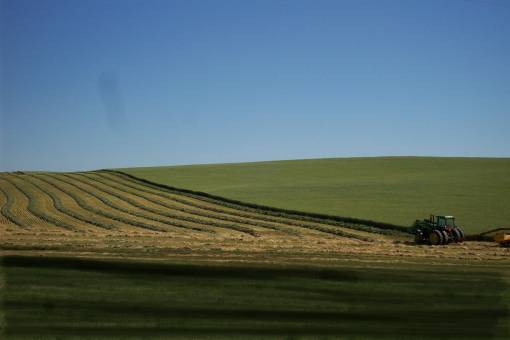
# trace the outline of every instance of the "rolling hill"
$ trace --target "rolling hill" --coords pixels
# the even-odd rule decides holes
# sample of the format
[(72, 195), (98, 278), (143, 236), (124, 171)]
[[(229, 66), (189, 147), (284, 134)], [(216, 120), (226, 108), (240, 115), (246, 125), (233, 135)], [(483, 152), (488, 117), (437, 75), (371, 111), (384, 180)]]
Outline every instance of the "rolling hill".
[(237, 200), (287, 209), (352, 217), (409, 226), (418, 218), (424, 218), (431, 214), (453, 214), (469, 234), (500, 227), (510, 227), (510, 159), (484, 158), (393, 157), (375, 158), (342, 158), (202, 165), (135, 168), (120, 169), (127, 173), (159, 183), (205, 192)]

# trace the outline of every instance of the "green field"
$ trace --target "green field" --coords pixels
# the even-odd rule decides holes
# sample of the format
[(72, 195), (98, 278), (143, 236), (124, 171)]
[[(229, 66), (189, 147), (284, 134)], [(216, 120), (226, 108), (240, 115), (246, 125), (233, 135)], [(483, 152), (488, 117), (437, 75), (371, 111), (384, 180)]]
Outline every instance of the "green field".
[(443, 338), (483, 338), (504, 337), (508, 335), (509, 297), (508, 273), (495, 266), (466, 264), (462, 266), (369, 264), (346, 262), (333, 267), (280, 264), (228, 264), (182, 263), (155, 261), (151, 262), (66, 258), (9, 256), (4, 258), (4, 278), (7, 286), (3, 293), (6, 320), (8, 325), (6, 337), (53, 338), (73, 336), (98, 337), (209, 336), (240, 338), (250, 336), (280, 337), (293, 335), (310, 336), (384, 337)]
[(201, 191), (238, 200), (282, 208), (360, 218), (411, 226), (416, 218), (423, 218), (431, 214), (453, 214), (470, 234), (500, 227), (510, 227), (510, 159), (477, 158), (384, 157), (380, 158), (344, 158), (224, 164), (120, 169), (128, 173), (152, 181), (174, 186)]
[[(161, 186), (111, 170), (74, 173), (23, 172), (0, 173), (0, 338), (202, 338), (285, 338), (289, 337), (406, 338), (508, 338), (510, 321), (510, 251), (492, 242), (473, 241), (439, 246), (417, 245), (397, 227), (365, 221), (335, 220), (232, 203), (226, 200)], [(498, 225), (507, 212), (509, 159), (473, 159), (382, 158), (298, 161), (160, 168), (128, 169), (132, 174), (159, 182), (266, 205), (406, 224), (406, 215), (426, 215), (430, 211), (414, 211), (425, 204), (449, 207), (438, 212), (457, 214), (461, 222), (475, 218), (486, 222), (484, 230)], [(329, 206), (339, 211), (323, 210)]]

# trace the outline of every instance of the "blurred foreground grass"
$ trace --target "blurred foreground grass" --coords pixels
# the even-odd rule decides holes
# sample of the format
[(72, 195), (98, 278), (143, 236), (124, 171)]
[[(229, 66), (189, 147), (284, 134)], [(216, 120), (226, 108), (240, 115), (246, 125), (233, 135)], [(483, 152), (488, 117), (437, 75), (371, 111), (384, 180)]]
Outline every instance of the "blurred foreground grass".
[(196, 264), (67, 258), (9, 256), (3, 259), (3, 272), (6, 285), (2, 292), (4, 313), (7, 322), (6, 337), (48, 338), (74, 336), (81, 337), (128, 337), (177, 336), (194, 337), (213, 336), (218, 338), (260, 336), (272, 337), (295, 336), (399, 337), (428, 338), (446, 337), (457, 338), (479, 338), (506, 337), (508, 333), (510, 295), (508, 269), (489, 265), (472, 267), (433, 265), (390, 264), (376, 268), (354, 262), (332, 267), (304, 266), (276, 264), (222, 264)]

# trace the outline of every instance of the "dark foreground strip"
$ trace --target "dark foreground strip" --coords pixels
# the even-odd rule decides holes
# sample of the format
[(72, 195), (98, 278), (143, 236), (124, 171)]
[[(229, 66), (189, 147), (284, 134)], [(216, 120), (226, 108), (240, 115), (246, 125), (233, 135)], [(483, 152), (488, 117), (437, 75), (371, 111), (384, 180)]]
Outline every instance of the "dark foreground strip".
[[(7, 321), (6, 338), (26, 335), (32, 338), (86, 336), (147, 338), (151, 336), (222, 337), (305, 335), (313, 336), (413, 338), (508, 338), (508, 331), (499, 325), (508, 318), (508, 300), (503, 299), (508, 290), (508, 284), (498, 271), (453, 270), (434, 265), (427, 269), (410, 269), (406, 267), (374, 268), (356, 267), (324, 267), (239, 264), (182, 264), (155, 262), (54, 257), (20, 256), (6, 256), (3, 260), (6, 282), (6, 298), (3, 305)], [(262, 303), (252, 303), (255, 294), (261, 294)], [(88, 295), (93, 290), (100, 295)], [(84, 294), (72, 294), (81, 290)], [(204, 293), (212, 289), (210, 296)], [(24, 296), (20, 290), (27, 290)]]
[(141, 274), (152, 274), (178, 276), (203, 276), (215, 278), (235, 277), (266, 280), (268, 278), (272, 278), (284, 276), (295, 276), (299, 277), (349, 281), (358, 280), (356, 273), (353, 271), (341, 271), (324, 268), (296, 268), (262, 267), (251, 266), (247, 267), (235, 266), (224, 266), (189, 264), (176, 264), (128, 261), (121, 261), (83, 258), (61, 257), (46, 257), (9, 255), (3, 257), (3, 266), (8, 267), (24, 267), (66, 269), (82, 270), (91, 271), (112, 273)]

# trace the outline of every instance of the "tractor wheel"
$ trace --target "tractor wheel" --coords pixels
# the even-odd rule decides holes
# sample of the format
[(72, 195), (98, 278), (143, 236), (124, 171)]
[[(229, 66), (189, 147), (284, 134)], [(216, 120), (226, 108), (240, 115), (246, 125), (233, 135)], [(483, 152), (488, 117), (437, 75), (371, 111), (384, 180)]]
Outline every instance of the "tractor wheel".
[(459, 232), (461, 236), (460, 241), (458, 242), (463, 242), (465, 239), (465, 235), (463, 229), (462, 229), (458, 227), (455, 228), (459, 231)]
[(443, 231), (439, 231), (442, 233), (443, 237), (442, 245), (443, 244), (448, 244), (450, 240), (448, 234), (445, 230), (441, 230)]
[(424, 240), (423, 235), (424, 234), (420, 231), (417, 231), (415, 234), (415, 243), (418, 244), (422, 244)]
[(464, 237), (463, 233), (461, 229), (456, 227), (452, 231), (453, 240), (458, 243), (463, 242)]
[(444, 238), (442, 234), (439, 230), (436, 229), (432, 231), (429, 236), (430, 244), (433, 245), (438, 245), (443, 243), (443, 240)]

